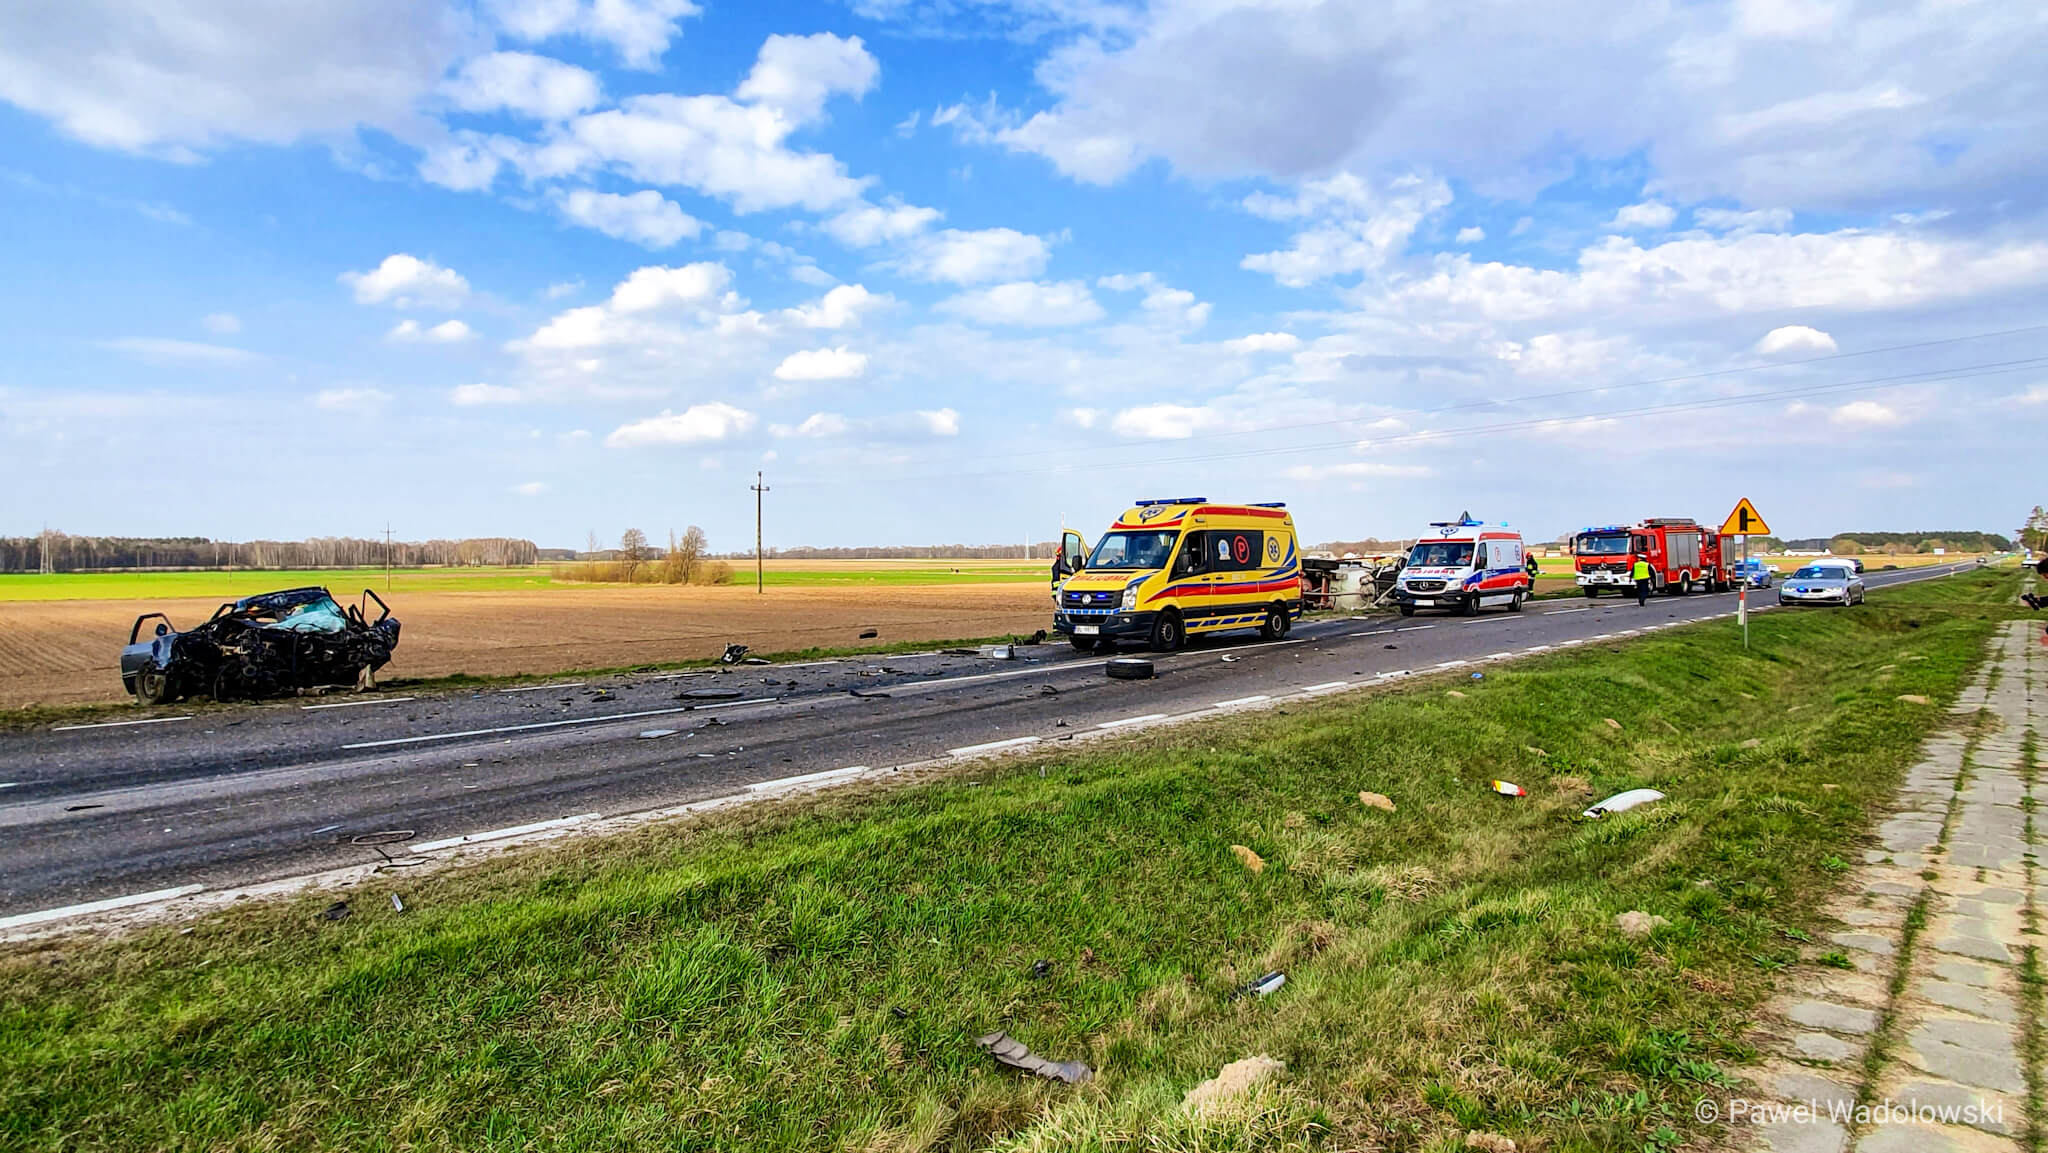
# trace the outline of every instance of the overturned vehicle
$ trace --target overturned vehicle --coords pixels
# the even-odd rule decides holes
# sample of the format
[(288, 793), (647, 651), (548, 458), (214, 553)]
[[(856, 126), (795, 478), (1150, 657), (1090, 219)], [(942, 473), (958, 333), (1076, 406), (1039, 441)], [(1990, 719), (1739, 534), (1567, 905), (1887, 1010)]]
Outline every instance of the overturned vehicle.
[[(307, 587), (252, 596), (221, 606), (207, 622), (181, 633), (164, 613), (150, 613), (137, 618), (121, 660), (122, 686), (142, 704), (160, 704), (199, 694), (218, 700), (263, 698), (331, 684), (369, 688), (374, 672), (388, 662), (399, 639), (400, 623), (380, 598), (366, 588), (360, 605), (340, 606), (324, 587)], [(144, 624), (156, 620), (153, 639), (140, 639)], [(368, 605), (374, 601), (380, 614), (369, 620)]]

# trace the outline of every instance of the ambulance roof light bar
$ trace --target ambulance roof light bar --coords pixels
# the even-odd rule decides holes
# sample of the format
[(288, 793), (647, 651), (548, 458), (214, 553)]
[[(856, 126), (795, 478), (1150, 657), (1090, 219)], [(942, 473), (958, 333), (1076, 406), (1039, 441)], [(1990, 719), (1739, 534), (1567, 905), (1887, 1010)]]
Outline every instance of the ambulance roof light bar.
[(1134, 503), (1138, 507), (1169, 505), (1184, 505), (1208, 503), (1208, 497), (1183, 497), (1181, 498), (1155, 499), (1140, 499)]

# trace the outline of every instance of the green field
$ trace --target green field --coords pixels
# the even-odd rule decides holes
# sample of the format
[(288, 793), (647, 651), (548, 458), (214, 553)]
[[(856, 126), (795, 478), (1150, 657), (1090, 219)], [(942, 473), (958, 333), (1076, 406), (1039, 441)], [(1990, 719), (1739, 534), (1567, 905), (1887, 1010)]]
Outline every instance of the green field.
[[(112, 944), (24, 946), (0, 958), (0, 1147), (30, 1149), (342, 1149), (1155, 1150), (1378, 1149), (1452, 1153), (1467, 1130), (1494, 1130), (1543, 1151), (1667, 1150), (1718, 1136), (1693, 1130), (1691, 1109), (1753, 1055), (1745, 1030), (1779, 973), (1824, 960), (1818, 911), (1884, 802), (1974, 665), (2012, 590), (2009, 571), (1875, 591), (1865, 609), (1759, 616), (1746, 654), (1731, 623), (1718, 622), (1382, 692), (1201, 723), (1036, 758), (961, 767), (935, 782), (815, 798), (535, 852), (434, 877), (385, 876), (354, 893), (348, 921), (319, 920), (329, 895), (245, 908)], [(1262, 1052), (1287, 1062), (1285, 1077), (1238, 1106), (1196, 1117), (1179, 1107), (1182, 1093), (1226, 1062)], [(971, 1040), (1001, 1028), (1052, 1059), (1086, 1059), (1096, 1079), (1071, 1088), (996, 1069)], [(1575, 816), (1592, 798), (1651, 784), (1669, 800), (1594, 823)], [(1623, 938), (1612, 918), (1638, 908), (1671, 920), (1646, 940)], [(1273, 997), (1231, 999), (1232, 987), (1271, 968), (1289, 979)], [(1493, 775), (1520, 781), (1531, 796), (1511, 801), (1487, 790)], [(1360, 805), (1361, 788), (1393, 797), (1395, 813)], [(1231, 847), (1249, 845), (1267, 864), (1253, 874)]]

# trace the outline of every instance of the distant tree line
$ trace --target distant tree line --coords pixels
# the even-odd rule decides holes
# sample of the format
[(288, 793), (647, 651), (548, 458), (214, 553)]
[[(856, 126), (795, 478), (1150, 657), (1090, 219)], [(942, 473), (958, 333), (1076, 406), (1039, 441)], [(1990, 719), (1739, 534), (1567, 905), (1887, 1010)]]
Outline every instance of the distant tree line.
[[(872, 560), (895, 559), (936, 560), (981, 559), (1024, 559), (1028, 558), (1050, 560), (1059, 547), (1057, 540), (1030, 544), (966, 545), (823, 547), (806, 546), (767, 548), (764, 555), (773, 558), (803, 560)], [(750, 550), (717, 554), (726, 559), (751, 559), (755, 554)]]
[(564, 567), (558, 572), (562, 579), (602, 583), (721, 584), (731, 581), (731, 565), (708, 557), (708, 539), (700, 526), (689, 526), (680, 537), (671, 529), (666, 550), (651, 546), (644, 532), (634, 527), (625, 531), (617, 549), (599, 549), (594, 531), (590, 535), (590, 547), (578, 556), (582, 563)]
[(1904, 555), (1927, 554), (1938, 548), (1960, 553), (2008, 552), (2013, 546), (2011, 540), (1999, 534), (1964, 530), (1932, 532), (1851, 532), (1824, 538), (1788, 538), (1780, 542), (1770, 538), (1752, 538), (1752, 547), (1779, 547), (1800, 551), (1825, 549), (1838, 554)]
[(74, 572), (117, 569), (282, 569), (378, 567), (388, 562), (396, 567), (445, 566), (515, 566), (536, 564), (539, 550), (531, 540), (508, 538), (408, 541), (334, 537), (313, 538), (302, 541), (221, 541), (198, 537), (150, 538), (75, 536), (52, 530), (33, 537), (0, 537), (0, 572)]

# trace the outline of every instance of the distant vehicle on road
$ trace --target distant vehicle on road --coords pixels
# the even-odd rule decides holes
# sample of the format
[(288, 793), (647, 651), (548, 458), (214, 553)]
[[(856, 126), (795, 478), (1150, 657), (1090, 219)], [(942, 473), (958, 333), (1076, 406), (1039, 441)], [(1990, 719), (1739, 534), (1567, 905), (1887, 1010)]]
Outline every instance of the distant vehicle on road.
[(1760, 560), (1737, 561), (1731, 571), (1735, 580), (1751, 588), (1769, 588), (1773, 586), (1777, 573), (1774, 567)]
[(1268, 640), (1285, 636), (1302, 610), (1301, 572), (1293, 521), (1284, 504), (1219, 505), (1200, 497), (1140, 501), (1113, 524), (1084, 559), (1078, 532), (1064, 534), (1062, 556), (1079, 562), (1079, 570), (1058, 584), (1054, 630), (1085, 651), (1104, 641), (1143, 640), (1156, 652), (1179, 650), (1189, 636), (1252, 627)]
[(1722, 537), (1689, 518), (1650, 518), (1631, 525), (1612, 525), (1587, 528), (1574, 538), (1576, 581), (1587, 597), (1597, 596), (1602, 589), (1612, 589), (1625, 595), (1635, 590), (1631, 572), (1636, 558), (1649, 561), (1653, 590), (1676, 595), (1690, 594), (1697, 589), (1718, 592), (1730, 587), (1732, 578), (1724, 567)]
[(1865, 591), (1863, 577), (1845, 561), (1833, 560), (1801, 566), (1779, 589), (1780, 605), (1816, 604), (1843, 607), (1863, 603)]

